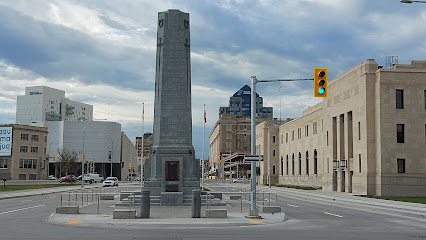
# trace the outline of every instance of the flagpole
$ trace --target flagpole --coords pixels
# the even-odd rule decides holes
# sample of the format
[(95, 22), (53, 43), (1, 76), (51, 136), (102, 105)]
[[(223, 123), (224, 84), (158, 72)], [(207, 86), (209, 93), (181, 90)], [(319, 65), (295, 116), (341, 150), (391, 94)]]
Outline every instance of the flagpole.
[(143, 190), (144, 186), (144, 168), (143, 164), (144, 146), (144, 101), (142, 104), (142, 129), (141, 146), (141, 187)]
[(203, 143), (202, 148), (202, 169), (201, 180), (202, 178), (201, 182), (202, 190), (204, 189), (204, 159), (205, 143), (205, 128), (206, 118), (206, 114), (205, 103), (204, 106), (204, 113), (203, 130), (203, 138), (202, 145)]

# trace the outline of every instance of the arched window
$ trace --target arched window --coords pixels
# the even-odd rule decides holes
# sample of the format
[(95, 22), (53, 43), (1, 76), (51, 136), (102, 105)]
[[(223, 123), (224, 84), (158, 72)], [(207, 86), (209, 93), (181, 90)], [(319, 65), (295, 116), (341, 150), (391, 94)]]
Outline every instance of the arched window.
[(317, 174), (317, 151), (315, 148), (314, 155), (314, 174)]
[(299, 175), (301, 175), (302, 169), (302, 163), (301, 154), (299, 151)]
[(294, 176), (295, 173), (295, 171), (294, 162), (295, 164), (294, 159), (294, 152), (292, 155), (292, 173)]
[(306, 174), (310, 175), (309, 174), (309, 155), (307, 150), (306, 152)]
[(284, 169), (283, 158), (281, 155), (281, 173), (283, 176), (284, 173)]
[(286, 175), (289, 175), (289, 159), (287, 154), (286, 157)]

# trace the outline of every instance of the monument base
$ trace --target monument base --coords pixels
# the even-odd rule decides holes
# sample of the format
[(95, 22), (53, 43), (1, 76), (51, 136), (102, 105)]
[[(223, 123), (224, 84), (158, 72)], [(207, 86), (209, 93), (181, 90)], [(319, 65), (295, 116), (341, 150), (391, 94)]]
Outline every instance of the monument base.
[(179, 206), (183, 205), (183, 193), (181, 192), (162, 192), (161, 195), (161, 206)]

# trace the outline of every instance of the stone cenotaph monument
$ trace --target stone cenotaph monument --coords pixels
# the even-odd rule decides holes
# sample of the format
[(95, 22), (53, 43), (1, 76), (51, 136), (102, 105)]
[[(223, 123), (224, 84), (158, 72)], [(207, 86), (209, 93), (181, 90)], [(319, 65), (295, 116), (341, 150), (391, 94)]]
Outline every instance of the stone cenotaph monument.
[(150, 190), (150, 196), (161, 196), (161, 206), (182, 205), (185, 197), (191, 199), (193, 189), (200, 189), (200, 164), (195, 158), (195, 153), (192, 143), (191, 82), (190, 43), (190, 29), (189, 14), (176, 10), (170, 10), (158, 13), (156, 63), (154, 121), (153, 136), (154, 140), (149, 159), (146, 163), (144, 175), (145, 179), (144, 188)]

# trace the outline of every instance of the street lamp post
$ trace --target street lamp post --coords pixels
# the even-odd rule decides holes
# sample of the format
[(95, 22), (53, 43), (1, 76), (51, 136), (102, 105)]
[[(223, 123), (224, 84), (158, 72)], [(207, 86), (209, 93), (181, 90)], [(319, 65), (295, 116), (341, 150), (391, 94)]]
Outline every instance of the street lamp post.
[(82, 173), (81, 178), (82, 188), (84, 188), (84, 166), (85, 156), (84, 147), (85, 143), (84, 145), (85, 139), (85, 131), (89, 123), (90, 123), (94, 120), (89, 120), (91, 121), (88, 121), (85, 125), (83, 129), (83, 143), (82, 152), (83, 156), (82, 160), (81, 164), (82, 162), (82, 169), (81, 167)]
[(110, 158), (111, 164), (111, 168), (110, 175), (112, 178), (113, 174), (113, 144), (115, 140), (115, 137), (114, 139), (109, 136), (108, 136), (111, 141), (111, 160)]
[(48, 177), (49, 176), (50, 170), (49, 166), (50, 164), (50, 149), (52, 144), (56, 141), (58, 140), (53, 140), (49, 145), (48, 152), (49, 156), (48, 154), (49, 158), (48, 156), (47, 172)]

